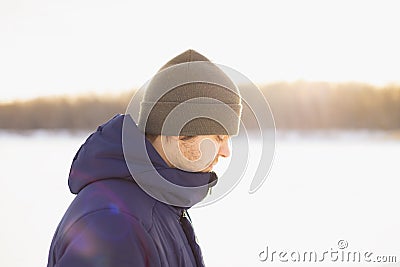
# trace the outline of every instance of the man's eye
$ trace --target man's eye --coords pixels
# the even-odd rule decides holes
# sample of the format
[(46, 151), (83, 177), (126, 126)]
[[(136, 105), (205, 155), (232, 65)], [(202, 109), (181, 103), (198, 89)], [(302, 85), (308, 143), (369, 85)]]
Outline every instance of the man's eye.
[(184, 141), (186, 141), (194, 138), (194, 136), (183, 136), (182, 138), (181, 136), (179, 140)]

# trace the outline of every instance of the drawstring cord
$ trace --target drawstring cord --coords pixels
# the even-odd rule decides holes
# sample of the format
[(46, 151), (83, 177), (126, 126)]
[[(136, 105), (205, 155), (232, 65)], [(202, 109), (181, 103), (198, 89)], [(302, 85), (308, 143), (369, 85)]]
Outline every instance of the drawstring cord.
[(205, 266), (202, 255), (201, 250), (197, 242), (197, 239), (194, 232), (191, 219), (189, 215), (186, 210), (187, 209), (183, 209), (180, 219), (180, 223), (186, 236), (194, 256), (196, 263), (197, 266), (200, 267)]

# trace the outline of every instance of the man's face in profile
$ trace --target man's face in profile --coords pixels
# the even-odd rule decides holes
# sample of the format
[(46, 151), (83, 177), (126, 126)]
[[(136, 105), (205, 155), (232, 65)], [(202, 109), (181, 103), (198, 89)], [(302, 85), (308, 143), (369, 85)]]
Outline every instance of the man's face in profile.
[(175, 167), (190, 172), (208, 172), (212, 170), (214, 165), (217, 164), (219, 157), (229, 157), (230, 155), (229, 141), (230, 137), (227, 135), (199, 135), (197, 136), (168, 136), (170, 137), (161, 136), (161, 143), (165, 155), (170, 164)]

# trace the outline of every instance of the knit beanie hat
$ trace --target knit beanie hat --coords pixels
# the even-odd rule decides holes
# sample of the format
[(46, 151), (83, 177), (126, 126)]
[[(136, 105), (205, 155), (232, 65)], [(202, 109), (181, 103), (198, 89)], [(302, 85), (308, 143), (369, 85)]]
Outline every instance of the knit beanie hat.
[(193, 50), (187, 50), (169, 61), (158, 71), (148, 84), (140, 105), (138, 127), (143, 133), (154, 135), (192, 136), (199, 135), (237, 135), (239, 126), (242, 107), (240, 94), (236, 85), (223, 71), (204, 56)]

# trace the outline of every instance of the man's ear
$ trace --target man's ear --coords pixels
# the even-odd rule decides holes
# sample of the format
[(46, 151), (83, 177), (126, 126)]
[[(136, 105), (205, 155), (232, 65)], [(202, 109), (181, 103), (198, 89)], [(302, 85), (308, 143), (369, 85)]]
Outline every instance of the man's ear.
[(161, 142), (177, 142), (179, 140), (179, 136), (161, 136), (160, 134)]

